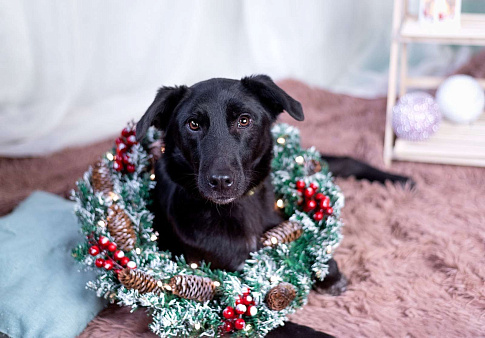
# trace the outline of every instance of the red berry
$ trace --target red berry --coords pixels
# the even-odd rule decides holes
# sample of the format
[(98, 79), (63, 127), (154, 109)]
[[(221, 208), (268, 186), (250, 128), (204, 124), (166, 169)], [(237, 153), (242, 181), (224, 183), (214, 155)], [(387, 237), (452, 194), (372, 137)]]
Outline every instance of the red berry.
[(135, 262), (134, 261), (130, 261), (125, 265), (130, 269), (136, 269), (137, 266)]
[(108, 238), (104, 236), (100, 236), (98, 240), (98, 242), (102, 248), (108, 245), (109, 241), (109, 239)]
[(334, 211), (332, 207), (329, 207), (325, 209), (325, 213), (329, 215), (333, 214)]
[(127, 264), (130, 260), (128, 257), (125, 256), (121, 258), (120, 263), (122, 266), (126, 266)]
[(315, 195), (315, 199), (318, 201), (322, 200), (322, 199), (326, 196), (322, 194), (324, 193), (318, 193)]
[(119, 160), (115, 160), (117, 161), (113, 162), (113, 169), (118, 172), (123, 170), (123, 165), (121, 161)]
[(304, 190), (304, 195), (306, 198), (310, 198), (314, 195), (315, 191), (312, 187), (309, 187)]
[(116, 150), (117, 155), (121, 155), (123, 153), (127, 150), (127, 148), (126, 144), (122, 143), (121, 143), (117, 145)]
[(311, 211), (311, 210), (315, 209), (316, 205), (316, 202), (313, 200), (307, 200), (304, 207), (304, 211), (307, 212)]
[(244, 294), (242, 298), (243, 303), (244, 305), (248, 305), (252, 303), (253, 302), (253, 298), (252, 296), (248, 294)]
[(236, 306), (240, 304), (244, 304), (243, 300), (239, 297), (239, 299), (238, 297), (235, 301), (235, 304)]
[(104, 268), (107, 270), (111, 270), (113, 268), (114, 264), (115, 263), (111, 260), (106, 260), (104, 264)]
[(89, 248), (89, 254), (93, 256), (95, 256), (99, 254), (100, 250), (98, 246), (94, 245)]
[(225, 321), (224, 324), (224, 330), (227, 332), (231, 332), (234, 328), (233, 323), (229, 321)]
[(107, 247), (108, 251), (112, 252), (116, 251), (117, 247), (117, 245), (116, 244), (111, 242), (112, 243), (109, 243)]
[(96, 267), (100, 268), (103, 267), (105, 262), (104, 259), (100, 258), (99, 258), (97, 259), (96, 259), (95, 263)]
[(118, 276), (118, 275), (121, 270), (122, 269), (115, 269), (114, 272), (117, 276)]
[(243, 295), (247, 295), (251, 293), (251, 291), (249, 287), (243, 287), (242, 289)]
[(114, 257), (116, 260), (120, 260), (125, 257), (124, 254), (124, 252), (120, 250), (118, 250), (114, 253)]
[(238, 314), (243, 314), (245, 313), (247, 309), (246, 305), (242, 304), (237, 304), (235, 308), (235, 312)]
[(229, 306), (223, 310), (223, 314), (224, 318), (229, 319), (235, 318), (234, 317), (235, 315), (234, 308), (233, 308)]
[(246, 315), (249, 316), (254, 316), (256, 315), (258, 311), (256, 306), (252, 305), (249, 305), (247, 308)]
[(237, 330), (241, 330), (244, 329), (246, 324), (244, 319), (240, 318), (236, 320), (234, 325)]
[(131, 160), (129, 156), (125, 153), (124, 153), (120, 155), (122, 156), (121, 157), (123, 164), (130, 164), (131, 162)]
[(123, 137), (127, 137), (131, 135), (131, 129), (130, 129), (126, 127), (122, 130), (121, 134)]
[(131, 135), (126, 138), (126, 143), (128, 146), (132, 146), (132, 145), (136, 144), (136, 137), (135, 135)]
[(319, 203), (319, 207), (322, 209), (325, 209), (330, 206), (330, 198), (328, 196), (324, 196), (320, 201)]
[(117, 145), (123, 143), (123, 139), (119, 137), (118, 137), (115, 142)]
[(299, 180), (294, 184), (296, 184), (296, 188), (299, 190), (301, 190), (305, 188), (305, 186), (306, 186), (304, 181), (300, 180)]
[(313, 182), (308, 185), (312, 188), (316, 191), (317, 191), (319, 187), (318, 184), (317, 184)]
[(128, 164), (126, 167), (127, 171), (130, 173), (131, 173), (135, 172), (135, 168), (136, 169), (134, 165), (132, 164)]
[(316, 221), (318, 222), (322, 220), (324, 215), (323, 216), (323, 212), (321, 211), (319, 211), (315, 213), (313, 217), (315, 220)]

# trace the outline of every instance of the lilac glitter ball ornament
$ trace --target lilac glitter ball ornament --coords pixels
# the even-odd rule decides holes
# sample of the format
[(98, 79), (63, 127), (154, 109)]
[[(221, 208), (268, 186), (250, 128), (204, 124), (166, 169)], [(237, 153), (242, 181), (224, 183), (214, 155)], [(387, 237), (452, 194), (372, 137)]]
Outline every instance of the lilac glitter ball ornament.
[(419, 141), (427, 139), (438, 130), (441, 120), (441, 114), (439, 106), (430, 94), (423, 92), (412, 92), (401, 97), (398, 102), (393, 108), (392, 126), (397, 137), (412, 141)]

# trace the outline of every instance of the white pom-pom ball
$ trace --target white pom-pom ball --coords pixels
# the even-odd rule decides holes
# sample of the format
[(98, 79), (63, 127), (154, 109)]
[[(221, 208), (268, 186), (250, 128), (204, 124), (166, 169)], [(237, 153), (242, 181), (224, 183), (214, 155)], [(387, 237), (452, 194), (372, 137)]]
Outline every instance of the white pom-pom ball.
[(467, 123), (472, 122), (478, 118), (482, 113), (485, 105), (485, 96), (484, 91), (476, 79), (470, 76), (464, 75), (454, 75), (445, 80), (439, 87), (436, 94), (436, 100), (440, 107), (442, 115), (449, 120), (456, 123)]

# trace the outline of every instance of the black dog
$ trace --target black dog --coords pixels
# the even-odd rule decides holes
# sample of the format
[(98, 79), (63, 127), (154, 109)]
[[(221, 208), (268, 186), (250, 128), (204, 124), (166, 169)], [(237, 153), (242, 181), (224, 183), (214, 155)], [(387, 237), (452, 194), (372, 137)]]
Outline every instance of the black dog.
[[(241, 269), (250, 252), (258, 250), (261, 246), (260, 239), (262, 234), (282, 221), (281, 217), (274, 209), (274, 196), (270, 176), (273, 143), (270, 129), (279, 114), (285, 111), (298, 121), (302, 121), (304, 117), (301, 105), (282, 90), (268, 76), (258, 75), (240, 80), (214, 79), (201, 82), (189, 87), (164, 87), (159, 90), (154, 101), (137, 125), (137, 138), (143, 137), (149, 126), (154, 125), (164, 132), (165, 152), (156, 165), (156, 182), (153, 211), (155, 215), (154, 228), (164, 235), (159, 238), (160, 249), (169, 250), (176, 255), (184, 254), (188, 262), (210, 261), (211, 267), (233, 271)], [(348, 158), (328, 158), (330, 169), (334, 174), (353, 175), (383, 182), (388, 179), (405, 183), (406, 178), (387, 174)], [(331, 259), (329, 276), (316, 287), (337, 295), (346, 288), (346, 280), (339, 271), (335, 261)], [(274, 330), (269, 336), (288, 337), (322, 337), (328, 335), (289, 322), (284, 327)]]

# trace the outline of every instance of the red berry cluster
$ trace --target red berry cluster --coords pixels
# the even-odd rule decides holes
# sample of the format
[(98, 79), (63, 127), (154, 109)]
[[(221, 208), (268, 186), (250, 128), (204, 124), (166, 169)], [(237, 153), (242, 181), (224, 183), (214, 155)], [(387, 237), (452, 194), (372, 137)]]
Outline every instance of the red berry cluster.
[(251, 317), (256, 315), (258, 311), (254, 300), (252, 296), (249, 287), (242, 291), (244, 293), (236, 299), (234, 307), (228, 306), (223, 310), (223, 316), (226, 320), (224, 321), (223, 330), (226, 332), (231, 332), (235, 330), (243, 330), (247, 324), (243, 318), (243, 315)]
[(120, 172), (124, 170), (125, 172), (130, 173), (135, 172), (135, 166), (132, 162), (132, 160), (129, 153), (133, 145), (137, 144), (136, 139), (136, 132), (133, 125), (122, 129), (121, 136), (116, 139), (116, 155), (114, 159), (113, 167), (116, 171)]
[(108, 238), (104, 236), (100, 236), (96, 242), (93, 237), (88, 241), (92, 244), (89, 248), (89, 254), (92, 256), (102, 256), (96, 258), (95, 263), (96, 267), (103, 268), (107, 270), (112, 270), (114, 267), (114, 272), (117, 274), (123, 267), (127, 267), (131, 269), (136, 269), (136, 263), (125, 256), (124, 252), (122, 250), (118, 250), (117, 246), (114, 242), (110, 242)]
[(296, 187), (299, 194), (302, 198), (299, 204), (303, 204), (303, 211), (309, 213), (314, 212), (313, 216), (314, 220), (318, 222), (323, 220), (324, 216), (333, 214), (333, 209), (330, 205), (330, 198), (322, 193), (318, 192), (319, 186), (315, 183), (310, 183), (308, 187), (303, 180), (297, 180), (296, 183)]

